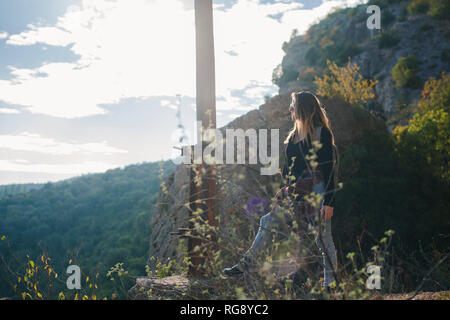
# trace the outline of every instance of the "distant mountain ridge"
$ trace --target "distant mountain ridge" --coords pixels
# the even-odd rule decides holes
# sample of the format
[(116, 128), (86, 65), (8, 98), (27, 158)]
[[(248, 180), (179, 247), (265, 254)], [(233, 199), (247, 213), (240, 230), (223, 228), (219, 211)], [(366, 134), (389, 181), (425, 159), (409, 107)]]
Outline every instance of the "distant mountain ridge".
[(42, 188), (46, 184), (38, 183), (29, 183), (27, 184), (15, 184), (1, 185), (0, 188), (0, 199), (5, 198), (6, 196), (19, 194), (24, 193), (26, 193), (33, 190), (38, 190)]

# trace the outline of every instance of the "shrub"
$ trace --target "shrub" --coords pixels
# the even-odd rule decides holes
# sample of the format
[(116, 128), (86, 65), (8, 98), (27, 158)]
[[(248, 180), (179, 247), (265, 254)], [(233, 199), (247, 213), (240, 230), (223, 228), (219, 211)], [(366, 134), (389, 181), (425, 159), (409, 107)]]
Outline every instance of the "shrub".
[(351, 63), (350, 58), (347, 65), (339, 68), (336, 63), (328, 61), (329, 75), (325, 74), (323, 78), (316, 77), (314, 82), (317, 86), (317, 93), (322, 96), (339, 98), (353, 105), (363, 105), (370, 99), (374, 98), (373, 87), (376, 85), (377, 81), (367, 80), (363, 78), (361, 74), (359, 74), (359, 67)]
[(368, 5), (376, 5), (383, 9), (392, 4), (393, 3), (397, 3), (403, 1), (401, 0), (372, 0), (368, 2)]
[(450, 97), (450, 76), (443, 73), (441, 79), (437, 80), (432, 78), (425, 83), (421, 98), (418, 111), (410, 121), (408, 126), (398, 128), (394, 131), (394, 135), (399, 143), (401, 149), (406, 150), (420, 150), (424, 158), (423, 162), (431, 169), (434, 175), (442, 179), (448, 183), (450, 180), (450, 170), (448, 166), (450, 150), (450, 119), (449, 115)]
[[(413, 149), (413, 145), (402, 139), (400, 143), (394, 141), (389, 133), (368, 128), (358, 143), (341, 152), (340, 168), (341, 176), (344, 187), (336, 196), (336, 206), (345, 218), (337, 218), (333, 227), (337, 241), (345, 248), (344, 253), (353, 249), (346, 246), (359, 234), (380, 236), (387, 226), (395, 230), (399, 244), (395, 250), (401, 260), (408, 261), (395, 276), (403, 290), (409, 291), (417, 285), (426, 273), (418, 272), (417, 267), (423, 270), (433, 267), (433, 263), (418, 259), (429, 254), (434, 241), (438, 251), (447, 252), (448, 242), (445, 237), (449, 234), (449, 228), (447, 214), (449, 206), (449, 189), (442, 181), (432, 174), (421, 149)], [(448, 278), (437, 285), (445, 288), (449, 285)], [(430, 291), (438, 288), (429, 287)], [(433, 286), (429, 281), (427, 285)]]
[(443, 49), (441, 53), (440, 58), (443, 62), (447, 62), (450, 61), (450, 50), (448, 49)]
[(420, 110), (425, 111), (432, 109), (441, 110), (448, 110), (450, 103), (450, 76), (443, 71), (441, 78), (437, 80), (433, 78), (429, 79), (425, 84), (422, 93), (422, 97), (419, 103)]
[(307, 64), (312, 66), (316, 64), (319, 58), (320, 57), (319, 52), (315, 46), (311, 47), (306, 51), (304, 58)]
[(400, 14), (398, 20), (402, 22), (407, 20), (408, 12), (409, 11), (405, 8), (403, 8), (402, 10), (401, 8)]
[(447, 0), (415, 0), (408, 5), (408, 12), (411, 14), (427, 14), (431, 17), (437, 19), (447, 19), (450, 15), (450, 2)]
[(291, 81), (295, 81), (296, 80), (298, 76), (298, 72), (296, 70), (292, 69), (284, 69), (283, 72), (283, 80), (287, 83)]
[(415, 114), (408, 126), (404, 140), (409, 139), (409, 147), (413, 147), (414, 150), (421, 150), (425, 155), (426, 165), (433, 169), (433, 174), (448, 182), (450, 181), (450, 170), (448, 166), (450, 160), (449, 156), (450, 152), (450, 119), (448, 111), (442, 109), (438, 110), (428, 110), (425, 112)]
[(378, 38), (378, 46), (380, 49), (385, 48), (389, 48), (394, 46), (398, 44), (399, 40), (399, 38), (392, 32), (384, 32), (383, 34), (382, 32)]
[(397, 87), (401, 87), (418, 88), (420, 84), (420, 80), (417, 75), (418, 62), (417, 58), (413, 55), (409, 55), (408, 57), (400, 57), (397, 62), (397, 64), (393, 67), (392, 71), (392, 75), (394, 80)]
[(362, 52), (362, 49), (358, 46), (353, 43), (348, 43), (345, 47), (336, 49), (337, 54), (335, 59), (336, 63), (340, 65), (345, 63), (350, 57), (354, 57)]
[(397, 17), (388, 10), (382, 10), (381, 16), (381, 20), (383, 25), (387, 26), (394, 22), (395, 22), (396, 18)]
[(428, 23), (425, 23), (420, 26), (420, 31), (425, 32), (433, 29), (433, 26), (432, 25)]
[(434, 18), (439, 19), (447, 19), (450, 15), (450, 2), (447, 0), (431, 0), (430, 3), (430, 8), (428, 12), (429, 15)]
[(430, 7), (429, 0), (413, 0), (408, 6), (408, 12), (411, 14), (426, 14), (428, 11)]
[(351, 8), (347, 8), (345, 12), (345, 14), (348, 16), (346, 17), (352, 18), (357, 15), (360, 10), (358, 7), (355, 7)]
[(302, 83), (311, 84), (313, 83), (316, 76), (317, 76), (317, 71), (312, 67), (308, 67), (310, 68), (307, 68), (299, 74), (298, 80), (302, 82)]
[(279, 65), (274, 71), (272, 75), (272, 82), (280, 87), (282, 87), (286, 85), (290, 82), (296, 80), (298, 76), (298, 71), (295, 70), (291, 68), (286, 68), (281, 65)]

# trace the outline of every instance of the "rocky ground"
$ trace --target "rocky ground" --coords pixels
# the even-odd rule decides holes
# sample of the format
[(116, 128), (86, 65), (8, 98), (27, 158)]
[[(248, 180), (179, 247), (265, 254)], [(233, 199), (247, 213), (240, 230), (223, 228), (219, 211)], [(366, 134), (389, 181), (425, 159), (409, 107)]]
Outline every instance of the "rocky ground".
[[(138, 278), (134, 287), (129, 290), (128, 294), (128, 298), (132, 300), (159, 300), (174, 299), (187, 300), (200, 297), (206, 300), (214, 300), (222, 298), (209, 289), (220, 285), (221, 280), (193, 279), (178, 275), (159, 279), (157, 278)], [(450, 300), (450, 291), (430, 292), (420, 292), (415, 292), (395, 294), (375, 294), (368, 299), (370, 300)], [(225, 280), (229, 283), (239, 285), (241, 280), (235, 278)], [(208, 292), (204, 291), (207, 287)]]

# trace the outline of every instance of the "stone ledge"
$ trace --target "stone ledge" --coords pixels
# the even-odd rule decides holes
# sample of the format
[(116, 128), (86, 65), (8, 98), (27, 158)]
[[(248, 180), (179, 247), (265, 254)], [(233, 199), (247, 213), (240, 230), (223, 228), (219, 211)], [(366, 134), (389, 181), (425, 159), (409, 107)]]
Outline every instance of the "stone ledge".
[(188, 300), (197, 299), (214, 300), (221, 299), (218, 289), (228, 286), (243, 285), (243, 276), (239, 277), (218, 279), (207, 279), (189, 278), (185, 275), (177, 275), (163, 278), (153, 278), (143, 277), (137, 278), (136, 283), (128, 292), (128, 299), (135, 300)]

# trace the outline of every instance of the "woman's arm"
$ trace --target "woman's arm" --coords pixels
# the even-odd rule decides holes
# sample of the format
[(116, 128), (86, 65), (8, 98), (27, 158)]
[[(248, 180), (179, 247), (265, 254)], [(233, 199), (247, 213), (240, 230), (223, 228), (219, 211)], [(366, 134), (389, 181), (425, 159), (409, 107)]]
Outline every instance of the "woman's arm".
[(318, 152), (318, 159), (319, 167), (324, 176), (325, 187), (324, 206), (334, 207), (334, 200), (335, 192), (334, 179), (333, 166), (334, 168), (333, 157), (333, 149), (332, 145), (331, 134), (329, 130), (324, 126), (321, 131), (320, 143), (323, 144), (321, 148)]

